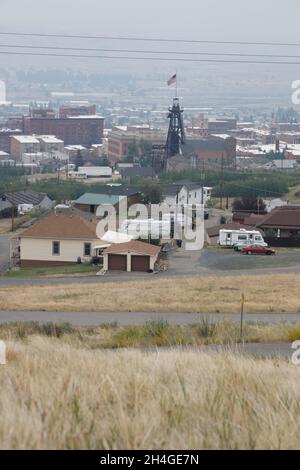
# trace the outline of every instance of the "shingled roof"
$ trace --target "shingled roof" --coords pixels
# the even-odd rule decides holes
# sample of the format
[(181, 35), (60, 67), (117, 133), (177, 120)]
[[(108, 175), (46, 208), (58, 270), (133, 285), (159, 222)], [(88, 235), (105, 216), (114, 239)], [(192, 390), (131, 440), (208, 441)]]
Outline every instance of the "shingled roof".
[(35, 191), (30, 190), (27, 190), (23, 191), (18, 191), (11, 193), (3, 193), (0, 198), (4, 198), (11, 203), (11, 204), (16, 206), (22, 204), (31, 204), (35, 206), (36, 205), (40, 204), (47, 195), (46, 193), (35, 192)]
[(132, 240), (132, 241), (124, 243), (116, 244), (114, 244), (104, 250), (105, 253), (114, 253), (127, 252), (125, 251), (132, 252), (152, 256), (157, 256), (160, 251), (160, 247), (147, 243), (137, 240)]
[(261, 220), (256, 226), (261, 227), (264, 229), (271, 228), (277, 229), (300, 230), (300, 206), (283, 206), (274, 209)]
[(96, 232), (97, 220), (93, 218), (88, 220), (73, 212), (69, 213), (59, 213), (57, 214), (53, 213), (39, 220), (21, 234), (21, 238), (47, 238), (60, 240), (65, 239), (96, 240), (97, 238)]

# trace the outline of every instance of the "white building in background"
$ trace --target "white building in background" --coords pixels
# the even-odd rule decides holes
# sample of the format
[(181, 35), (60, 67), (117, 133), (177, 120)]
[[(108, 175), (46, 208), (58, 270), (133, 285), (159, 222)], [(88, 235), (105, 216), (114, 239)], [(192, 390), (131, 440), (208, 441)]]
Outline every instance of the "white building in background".
[(64, 153), (64, 144), (63, 140), (57, 138), (56, 136), (52, 135), (40, 135), (35, 137), (40, 141), (40, 148), (41, 152), (43, 152), (51, 154), (60, 153), (60, 154)]
[(40, 152), (40, 142), (35, 136), (31, 135), (21, 136), (11, 136), (11, 155), (17, 162), (21, 162), (23, 158), (23, 154), (27, 153), (32, 154)]

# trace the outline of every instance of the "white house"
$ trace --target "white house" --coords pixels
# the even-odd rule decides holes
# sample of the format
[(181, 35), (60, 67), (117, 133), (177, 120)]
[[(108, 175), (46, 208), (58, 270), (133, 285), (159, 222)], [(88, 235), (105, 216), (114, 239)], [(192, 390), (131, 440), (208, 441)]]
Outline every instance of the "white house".
[(202, 204), (206, 205), (211, 196), (212, 187), (204, 187), (197, 183), (188, 183), (183, 185), (173, 184), (164, 186), (163, 191), (163, 202), (173, 207), (176, 203), (183, 206), (187, 204)]
[(90, 262), (94, 256), (99, 256), (99, 250), (109, 247), (110, 243), (101, 240), (97, 237), (96, 232), (97, 221), (91, 217), (84, 218), (75, 211), (60, 213), (53, 213), (41, 219), (21, 234), (20, 239), (20, 253), (21, 267), (31, 267), (58, 266), (77, 263), (79, 259), (83, 262)]

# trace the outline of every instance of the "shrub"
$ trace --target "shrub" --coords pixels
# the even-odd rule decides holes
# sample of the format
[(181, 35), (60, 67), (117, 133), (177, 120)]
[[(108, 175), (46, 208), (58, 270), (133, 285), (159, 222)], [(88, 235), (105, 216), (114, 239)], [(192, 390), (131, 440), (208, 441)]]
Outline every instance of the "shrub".
[(216, 332), (217, 328), (217, 323), (213, 322), (206, 317), (201, 317), (200, 321), (196, 328), (197, 332), (198, 335), (203, 338), (208, 338), (214, 336)]
[(300, 326), (294, 326), (290, 328), (288, 335), (288, 340), (291, 342), (298, 340), (300, 340)]
[(161, 337), (166, 333), (169, 328), (169, 325), (167, 321), (159, 320), (157, 321), (150, 321), (146, 322), (145, 327), (145, 333), (147, 336), (154, 337)]

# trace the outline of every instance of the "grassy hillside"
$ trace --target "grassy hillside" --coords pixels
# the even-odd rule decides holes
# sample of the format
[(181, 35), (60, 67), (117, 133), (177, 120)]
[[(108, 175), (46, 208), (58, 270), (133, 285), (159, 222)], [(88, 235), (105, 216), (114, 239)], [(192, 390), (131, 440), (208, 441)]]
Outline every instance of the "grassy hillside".
[(0, 449), (236, 449), (282, 449), (299, 447), (300, 410), (299, 405), (300, 381), (300, 368), (282, 360), (256, 360), (226, 353), (222, 354), (170, 351), (145, 353), (134, 351), (113, 352), (87, 349), (83, 346), (74, 346), (64, 343), (61, 339), (33, 336), (24, 341), (13, 341), (8, 344), (8, 365), (0, 367)]

